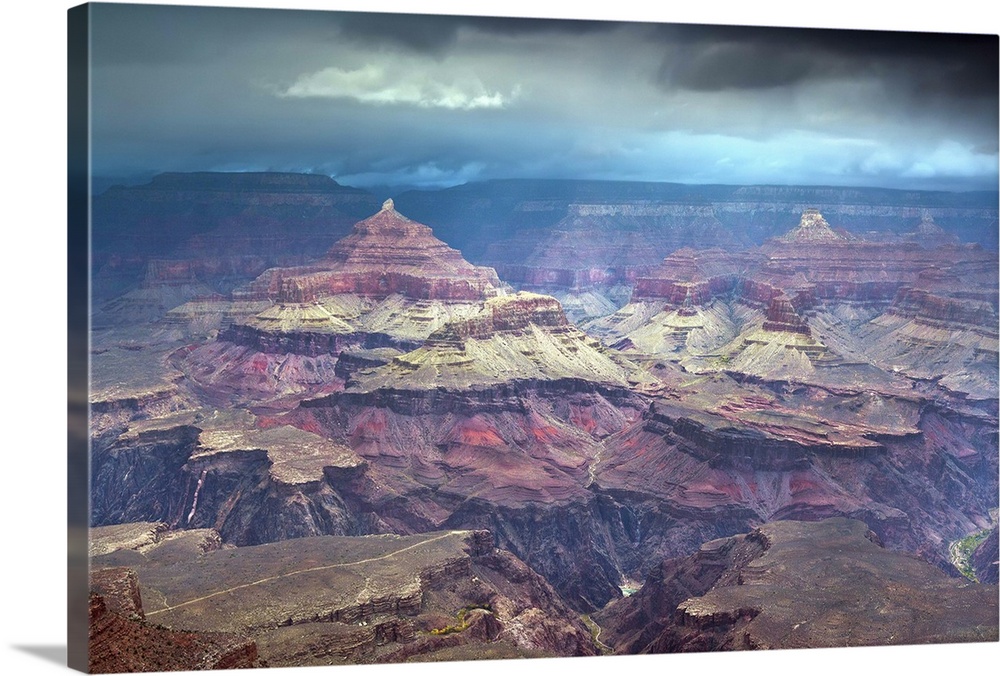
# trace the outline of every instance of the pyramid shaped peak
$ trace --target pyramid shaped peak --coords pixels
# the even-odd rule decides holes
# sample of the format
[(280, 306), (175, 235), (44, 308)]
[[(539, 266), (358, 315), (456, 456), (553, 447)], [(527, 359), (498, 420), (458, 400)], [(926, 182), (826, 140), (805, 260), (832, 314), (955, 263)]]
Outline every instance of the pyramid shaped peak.
[(354, 229), (354, 234), (367, 233), (371, 235), (380, 235), (394, 237), (404, 237), (433, 238), (432, 232), (429, 226), (411, 220), (396, 210), (392, 199), (387, 199), (380, 210), (371, 216), (355, 224)]
[(943, 235), (944, 231), (934, 220), (934, 219), (930, 212), (925, 210), (922, 214), (921, 220), (916, 229), (916, 233), (923, 235)]
[(811, 242), (834, 241), (843, 241), (847, 238), (834, 231), (817, 208), (806, 208), (802, 213), (798, 227), (781, 237), (781, 241), (790, 242)]

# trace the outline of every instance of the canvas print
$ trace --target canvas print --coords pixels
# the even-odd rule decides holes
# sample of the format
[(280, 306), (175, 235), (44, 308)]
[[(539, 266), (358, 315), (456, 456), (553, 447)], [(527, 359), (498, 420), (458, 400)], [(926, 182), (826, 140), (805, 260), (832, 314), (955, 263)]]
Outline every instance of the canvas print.
[(985, 35), (96, 3), (70, 9), (71, 318), (70, 461), (71, 547), (84, 572), (70, 589), (72, 665), (96, 673), (472, 660), (998, 641), (998, 37)]

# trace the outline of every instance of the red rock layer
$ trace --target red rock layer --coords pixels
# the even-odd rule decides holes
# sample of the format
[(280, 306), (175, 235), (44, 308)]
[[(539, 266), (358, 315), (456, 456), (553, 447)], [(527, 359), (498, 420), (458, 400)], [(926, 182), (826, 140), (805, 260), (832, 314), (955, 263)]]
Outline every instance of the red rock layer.
[(336, 244), (319, 263), (311, 266), (268, 270), (237, 296), (246, 298), (271, 299), (281, 302), (308, 302), (326, 296), (341, 294), (356, 294), (381, 299), (393, 294), (400, 294), (413, 299), (479, 300), (492, 296), (499, 281), (493, 269), (474, 266), (463, 259), (461, 253), (434, 237), (429, 227), (410, 220), (395, 211), (392, 200), (387, 200), (380, 212), (356, 224), (351, 234)]
[(923, 289), (911, 288), (904, 288), (899, 291), (890, 310), (893, 314), (906, 317), (918, 317), (928, 323), (949, 326), (961, 325), (970, 328), (991, 329), (995, 335), (997, 323), (997, 309), (990, 303), (972, 299), (964, 299), (935, 294)]
[(467, 320), (450, 323), (433, 336), (431, 340), (445, 340), (486, 339), (499, 332), (518, 332), (526, 330), (532, 325), (551, 328), (564, 327), (569, 325), (560, 303), (554, 298), (548, 296), (519, 294), (511, 297), (500, 298), (487, 304), (487, 312)]
[(811, 331), (798, 314), (789, 299), (785, 295), (774, 297), (769, 303), (763, 328), (770, 331), (783, 331), (797, 333), (807, 336), (811, 336)]
[(701, 305), (716, 297), (726, 295), (735, 291), (739, 282), (748, 272), (759, 268), (763, 261), (760, 254), (752, 252), (731, 253), (720, 249), (696, 250), (685, 248), (674, 252), (665, 258), (657, 272), (636, 279), (636, 285), (632, 296), (632, 300), (665, 299), (670, 306), (679, 307), (688, 304)]
[(255, 642), (231, 634), (172, 630), (146, 622), (142, 608), (137, 574), (128, 568), (113, 568), (92, 572), (89, 605), (89, 670), (93, 673), (127, 673), (143, 671), (192, 670), (249, 668), (261, 667)]
[(995, 323), (997, 276), (996, 256), (975, 245), (925, 248), (922, 241), (871, 242), (847, 238), (834, 231), (817, 210), (805, 210), (799, 226), (780, 239), (772, 240), (759, 249), (737, 255), (719, 250), (693, 251), (685, 248), (667, 256), (655, 273), (637, 279), (632, 300), (662, 300), (672, 307), (706, 303), (713, 298), (735, 294), (744, 301), (767, 310), (772, 324), (790, 324), (780, 330), (799, 330), (803, 327), (800, 321), (790, 321), (789, 309), (799, 313), (823, 301), (855, 301), (888, 305), (895, 300), (901, 313), (926, 311), (928, 318), (974, 324)]

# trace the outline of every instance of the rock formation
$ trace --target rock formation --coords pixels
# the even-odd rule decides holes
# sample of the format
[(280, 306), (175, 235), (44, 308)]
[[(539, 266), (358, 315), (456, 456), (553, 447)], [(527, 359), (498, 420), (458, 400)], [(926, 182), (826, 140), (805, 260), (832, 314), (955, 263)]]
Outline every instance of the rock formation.
[[(996, 255), (973, 245), (925, 247), (916, 241), (871, 242), (835, 233), (817, 209), (806, 209), (797, 228), (759, 248), (738, 255), (716, 250), (682, 250), (668, 256), (656, 272), (637, 279), (631, 303), (607, 318), (584, 325), (607, 343), (654, 354), (673, 353), (692, 371), (723, 367), (758, 377), (820, 381), (827, 375), (842, 374), (857, 364), (875, 365), (885, 370), (940, 380), (948, 388), (978, 398), (993, 397), (996, 388), (997, 278)], [(945, 358), (930, 364), (920, 355), (925, 346), (940, 352)], [(712, 340), (692, 330), (711, 325)], [(671, 313), (697, 318), (678, 324)]]
[[(843, 190), (703, 188), (711, 200), (665, 203), (649, 185), (611, 201), (603, 185), (539, 186), (535, 201), (508, 186), (516, 200), (500, 208), (473, 186), (453, 191), (478, 209), (461, 215), (467, 231), (483, 234), (500, 212), (521, 214), (510, 228), (540, 233), (578, 204), (565, 229), (596, 241), (593, 258), (567, 234), (551, 236), (551, 251), (506, 247), (511, 272), (520, 264), (525, 285), (547, 286), (545, 268), (565, 270), (580, 308), (602, 284), (635, 285), (631, 301), (608, 316), (576, 326), (558, 298), (530, 291), (510, 292), (489, 269), (474, 266), (424, 226), (397, 213), (392, 202), (306, 262), (274, 265), (232, 290), (203, 291), (154, 322), (139, 323), (143, 298), (118, 304), (120, 321), (94, 332), (91, 403), (91, 523), (102, 532), (92, 558), (112, 567), (140, 567), (146, 610), (193, 621), (191, 607), (163, 608), (147, 578), (170, 600), (199, 561), (201, 595), (221, 602), (235, 575), (257, 566), (257, 556), (313, 564), (403, 539), (416, 549), (375, 555), (405, 559), (411, 572), (449, 562), (470, 573), (421, 587), (424, 610), (410, 614), (414, 579), (355, 581), (351, 592), (386, 590), (373, 617), (328, 621), (347, 601), (243, 595), (241, 612), (263, 617), (252, 638), (269, 664), (290, 664), (587, 653), (575, 614), (596, 612), (665, 561), (691, 556), (706, 541), (747, 533), (769, 521), (849, 517), (863, 522), (892, 553), (908, 552), (955, 575), (947, 544), (991, 527), (997, 494), (997, 255), (977, 245), (937, 244), (929, 224), (914, 230), (923, 208), (948, 232), (958, 232), (959, 199), (917, 194), (912, 212), (861, 204), (873, 194), (861, 190), (846, 207), (826, 208)], [(751, 242), (773, 233), (778, 212), (791, 234), (749, 249), (679, 247), (648, 270), (629, 266), (641, 239), (600, 235), (594, 227), (623, 219), (641, 233), (654, 213), (679, 231), (698, 218), (711, 244), (715, 227), (732, 228), (737, 214)], [(202, 279), (200, 263), (149, 265), (160, 286)], [(490, 531), (493, 556), (456, 553), (482, 538), (466, 531)], [(438, 535), (446, 554), (430, 563), (409, 557)], [(891, 225), (892, 232), (852, 234), (842, 225)], [(791, 202), (821, 205), (796, 221), (786, 216)]]
[(328, 249), (360, 217), (378, 207), (375, 197), (362, 190), (341, 186), (327, 176), (273, 173), (171, 173), (156, 175), (149, 183), (132, 186), (114, 186), (93, 199), (93, 254), (95, 307), (133, 290), (141, 280), (147, 296), (158, 290), (159, 282), (172, 286), (177, 271), (183, 269), (185, 276), (222, 294), (277, 265), (302, 264)]
[(941, 643), (997, 640), (998, 612), (996, 585), (965, 584), (910, 556), (886, 551), (863, 523), (843, 519), (830, 519), (815, 523), (782, 521), (766, 524), (748, 534), (705, 543), (695, 555), (663, 562), (646, 580), (640, 592), (614, 603), (594, 618), (602, 625), (601, 639), (619, 652), (635, 653)]
[(493, 269), (472, 266), (459, 253), (434, 237), (430, 229), (399, 214), (389, 199), (378, 213), (357, 223), (351, 234), (332, 247), (322, 259), (306, 267), (272, 268), (233, 294), (235, 302), (264, 304), (264, 309), (236, 320), (219, 333), (217, 343), (204, 345), (185, 358), (186, 370), (200, 383), (216, 390), (269, 392), (278, 395), (300, 392), (321, 393), (333, 379), (337, 356), (345, 350), (388, 347), (413, 348), (448, 321), (476, 313), (482, 302), (498, 293), (499, 282)]
[[(585, 626), (566, 608), (548, 584), (510, 553), (496, 549), (489, 532), (448, 531), (409, 536), (332, 537), (306, 538), (255, 547), (200, 547), (197, 532), (174, 533), (158, 523), (95, 529), (101, 550), (92, 554), (98, 591), (106, 594), (112, 581), (127, 580), (114, 589), (112, 610), (117, 616), (143, 614), (142, 607), (136, 610), (140, 591), (147, 598), (143, 619), (157, 624), (155, 631), (115, 645), (141, 653), (168, 653), (160, 662), (131, 661), (133, 668), (148, 669), (153, 666), (197, 668), (192, 662), (171, 661), (171, 637), (180, 636), (205, 644), (212, 638), (221, 645), (201, 667), (257, 666), (237, 658), (258, 657), (269, 666), (407, 661), (416, 656), (477, 650), (487, 646), (500, 657), (593, 655), (597, 651)], [(102, 657), (109, 628), (98, 616), (92, 654)], [(238, 633), (251, 638), (240, 643), (228, 638)], [(197, 643), (187, 651), (196, 655), (204, 648)]]
[[(834, 219), (838, 227), (895, 241), (921, 222), (933, 220), (946, 226), (944, 238), (928, 233), (918, 239), (924, 247), (931, 239), (940, 244), (957, 235), (966, 241), (976, 241), (995, 250), (997, 207), (994, 194), (917, 193), (885, 190), (760, 186), (702, 186), (674, 184), (588, 181), (526, 181), (508, 180), (472, 184), (441, 191), (406, 192), (397, 199), (404, 210), (433, 224), (438, 234), (473, 260), (496, 268), (501, 278), (519, 288), (553, 295), (561, 301), (574, 322), (606, 315), (626, 302), (630, 286), (663, 257), (682, 247), (741, 249), (786, 233), (788, 220), (802, 213), (803, 205), (812, 205)], [(814, 231), (829, 240), (845, 237), (828, 226)], [(468, 222), (483, 224), (481, 228), (468, 228)]]
[(429, 227), (410, 220), (398, 213), (391, 199), (385, 202), (378, 213), (355, 224), (352, 233), (339, 242), (318, 263), (302, 268), (272, 269), (238, 293), (237, 297), (266, 298), (282, 303), (304, 303), (339, 294), (353, 294), (380, 300), (397, 293), (411, 299), (468, 301), (480, 300), (494, 294), (498, 281), (494, 270), (475, 267), (464, 260), (460, 253), (434, 237)]
[(739, 242), (714, 217), (710, 208), (692, 209), (679, 213), (653, 206), (576, 204), (569, 206), (569, 215), (543, 234), (530, 230), (518, 231), (513, 238), (490, 244), (484, 256), (504, 280), (517, 288), (554, 295), (560, 301), (573, 321), (610, 314), (626, 303), (634, 281), (652, 271), (667, 253), (686, 245), (702, 248), (715, 246), (734, 247)]
[(798, 227), (781, 237), (779, 241), (791, 243), (816, 243), (845, 241), (846, 237), (833, 231), (833, 230), (817, 208), (810, 208), (803, 211)]
[(129, 673), (147, 671), (253, 668), (263, 666), (254, 642), (238, 633), (174, 630), (147, 621), (144, 614), (137, 575), (131, 568), (101, 568), (91, 574), (89, 604), (89, 670), (93, 673)]

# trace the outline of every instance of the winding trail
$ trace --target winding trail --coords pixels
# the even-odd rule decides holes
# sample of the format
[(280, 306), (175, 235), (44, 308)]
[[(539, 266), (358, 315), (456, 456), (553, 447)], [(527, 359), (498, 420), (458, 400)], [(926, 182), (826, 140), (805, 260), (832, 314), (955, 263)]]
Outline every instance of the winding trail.
[(381, 556), (350, 562), (331, 564), (293, 571), (265, 578), (252, 582), (231, 587), (221, 590), (174, 605), (151, 611), (145, 613), (146, 617), (201, 602), (208, 599), (236, 591), (256, 586), (277, 580), (297, 575), (342, 567), (348, 567), (388, 559), (400, 554), (441, 540), (467, 531), (455, 530), (427, 540), (402, 548)]

